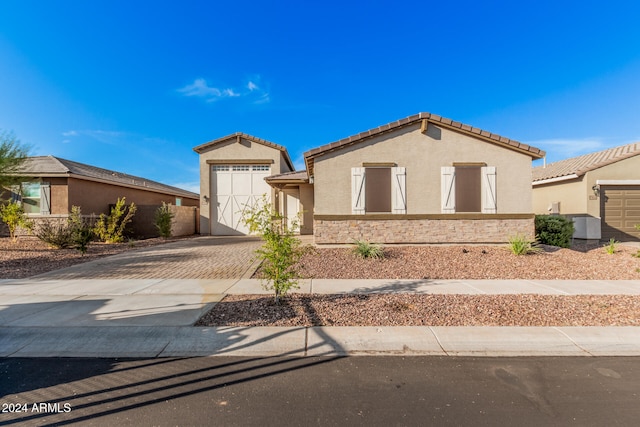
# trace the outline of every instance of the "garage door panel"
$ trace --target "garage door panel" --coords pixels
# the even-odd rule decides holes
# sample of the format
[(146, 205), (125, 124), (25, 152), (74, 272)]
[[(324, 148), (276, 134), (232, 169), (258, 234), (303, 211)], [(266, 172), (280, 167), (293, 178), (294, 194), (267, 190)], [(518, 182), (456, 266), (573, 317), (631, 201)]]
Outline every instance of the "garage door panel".
[(232, 175), (228, 173), (222, 173), (220, 172), (215, 174), (215, 186), (212, 187), (216, 190), (216, 195), (227, 195), (232, 194)]
[(231, 226), (232, 222), (232, 214), (231, 197), (229, 196), (220, 195), (216, 197), (214, 202), (216, 206), (216, 218), (217, 222), (225, 226)]
[(234, 173), (233, 176), (233, 195), (249, 195), (252, 193), (251, 186), (251, 174), (239, 173)]
[(215, 208), (211, 218), (213, 234), (220, 235), (248, 234), (250, 229), (243, 223), (244, 213), (262, 199), (262, 195), (266, 194), (269, 201), (271, 191), (269, 186), (263, 178), (270, 176), (270, 167), (266, 166), (236, 165), (214, 165), (211, 174), (212, 183), (211, 188), (212, 192), (211, 199), (214, 203)]
[(635, 227), (636, 224), (640, 224), (640, 186), (611, 187), (603, 186), (601, 189), (601, 204), (602, 238), (606, 240), (613, 238), (620, 240), (636, 240), (640, 237), (640, 233)]

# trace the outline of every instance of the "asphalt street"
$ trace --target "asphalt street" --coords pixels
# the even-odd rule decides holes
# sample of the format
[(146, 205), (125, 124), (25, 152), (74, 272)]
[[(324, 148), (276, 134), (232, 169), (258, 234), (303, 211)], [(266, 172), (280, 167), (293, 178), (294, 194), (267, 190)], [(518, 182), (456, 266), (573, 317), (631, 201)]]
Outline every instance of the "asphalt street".
[(533, 426), (574, 425), (579, 426), (636, 425), (640, 419), (640, 357), (529, 357), (523, 358), (379, 357), (240, 358), (236, 357), (141, 359), (116, 359), (12, 358), (0, 359), (1, 425), (165, 426), (176, 425), (272, 426), (343, 425), (391, 426), (396, 425), (503, 425)]

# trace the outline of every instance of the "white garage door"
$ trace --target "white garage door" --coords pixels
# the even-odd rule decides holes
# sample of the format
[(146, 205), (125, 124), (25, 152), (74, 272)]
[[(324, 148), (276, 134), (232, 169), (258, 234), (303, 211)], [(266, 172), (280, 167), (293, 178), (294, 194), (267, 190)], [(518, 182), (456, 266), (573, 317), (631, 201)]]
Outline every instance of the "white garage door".
[(212, 203), (212, 222), (211, 227), (214, 235), (244, 235), (250, 232), (242, 220), (244, 211), (261, 199), (265, 193), (270, 201), (271, 190), (264, 178), (270, 175), (270, 166), (266, 165), (213, 165), (211, 174), (212, 180), (211, 185), (212, 193), (211, 197)]

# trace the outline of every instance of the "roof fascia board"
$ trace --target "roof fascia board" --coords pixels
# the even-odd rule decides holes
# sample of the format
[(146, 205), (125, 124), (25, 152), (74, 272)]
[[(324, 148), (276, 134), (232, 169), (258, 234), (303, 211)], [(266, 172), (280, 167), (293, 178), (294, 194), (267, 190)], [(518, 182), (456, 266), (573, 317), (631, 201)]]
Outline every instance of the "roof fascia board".
[(596, 180), (596, 184), (599, 185), (640, 185), (640, 180)]
[(552, 183), (565, 181), (575, 179), (579, 177), (579, 175), (575, 174), (572, 174), (568, 175), (546, 179), (532, 182), (532, 185), (535, 186)]

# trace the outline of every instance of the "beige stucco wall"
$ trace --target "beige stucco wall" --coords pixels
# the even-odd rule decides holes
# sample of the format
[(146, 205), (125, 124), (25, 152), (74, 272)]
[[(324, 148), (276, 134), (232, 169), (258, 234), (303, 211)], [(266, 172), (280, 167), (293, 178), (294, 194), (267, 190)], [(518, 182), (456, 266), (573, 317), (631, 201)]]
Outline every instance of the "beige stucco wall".
[(300, 234), (305, 235), (313, 234), (313, 225), (314, 195), (314, 189), (313, 185), (307, 184), (302, 184), (299, 186), (300, 204), (300, 209), (302, 213), (302, 219), (300, 229)]
[(497, 175), (497, 213), (532, 213), (531, 178), (531, 157), (527, 155), (453, 131), (430, 124), (426, 134), (421, 133), (419, 124), (403, 128), (388, 134), (378, 136), (344, 149), (318, 157), (315, 161), (314, 172), (315, 198), (315, 214), (351, 215), (351, 168), (362, 166), (363, 162), (390, 162), (406, 169), (407, 214), (439, 214), (441, 210), (441, 166), (452, 166), (454, 162), (483, 162), (490, 166), (495, 166)]
[(561, 205), (560, 213), (568, 215), (589, 215), (595, 217), (600, 217), (600, 198), (595, 196), (592, 188), (598, 180), (640, 180), (640, 156), (635, 156), (591, 171), (576, 179), (535, 186), (533, 188), (533, 200), (534, 212), (538, 214), (546, 214), (548, 206), (553, 202), (560, 201)]
[[(565, 181), (533, 186), (533, 211), (537, 214), (551, 214), (549, 209), (553, 203), (560, 202), (560, 215), (566, 215), (585, 214), (587, 209), (587, 201), (589, 194), (593, 196), (593, 191), (589, 190), (588, 194), (586, 190), (588, 188), (583, 177)], [(600, 216), (596, 211), (596, 216)]]
[[(640, 180), (640, 156), (636, 156), (596, 169), (585, 174), (586, 187), (590, 195), (593, 195), (592, 187), (596, 184), (597, 180)], [(587, 213), (594, 216), (600, 216), (600, 198), (587, 200)]]
[(288, 173), (290, 169), (285, 160), (282, 151), (272, 147), (250, 141), (242, 138), (240, 144), (234, 138), (228, 141), (217, 144), (205, 151), (199, 154), (200, 172), (200, 234), (211, 234), (210, 223), (212, 215), (210, 202), (212, 199), (211, 188), (211, 169), (212, 165), (207, 163), (207, 161), (214, 160), (228, 160), (232, 161), (251, 160), (267, 160), (271, 161), (271, 174)]

